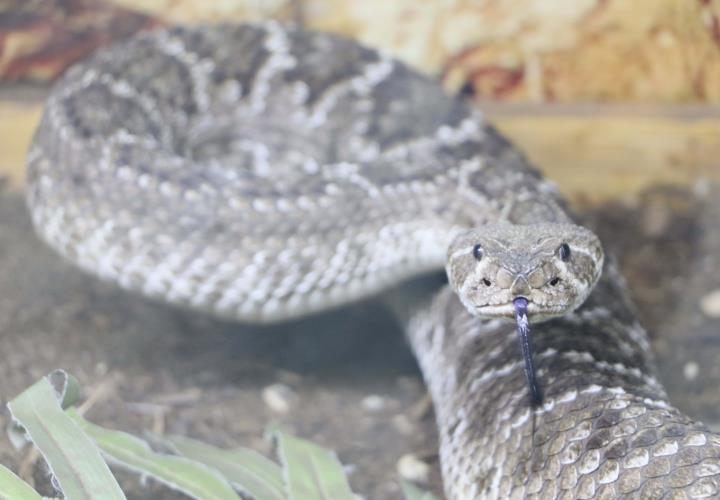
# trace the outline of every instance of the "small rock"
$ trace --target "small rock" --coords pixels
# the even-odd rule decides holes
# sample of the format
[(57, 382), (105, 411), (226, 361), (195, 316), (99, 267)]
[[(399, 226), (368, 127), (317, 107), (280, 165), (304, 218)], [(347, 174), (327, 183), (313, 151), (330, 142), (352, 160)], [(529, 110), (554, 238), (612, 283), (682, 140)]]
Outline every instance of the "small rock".
[(379, 412), (386, 408), (386, 402), (384, 398), (378, 395), (370, 395), (362, 399), (361, 405), (363, 409), (369, 412)]
[(396, 385), (402, 390), (406, 392), (413, 393), (423, 391), (423, 385), (419, 377), (415, 376), (401, 376), (396, 379)]
[(714, 318), (720, 318), (720, 288), (707, 294), (701, 299), (700, 303), (700, 307), (702, 311), (707, 317)]
[(292, 386), (298, 386), (302, 384), (303, 380), (302, 376), (294, 372), (289, 371), (285, 370), (277, 370), (274, 375), (274, 378), (280, 383)]
[(414, 424), (407, 415), (402, 414), (398, 414), (392, 418), (392, 422), (397, 431), (404, 435), (408, 436), (412, 435), (417, 431)]
[(711, 182), (706, 178), (699, 178), (692, 187), (693, 193), (697, 198), (705, 199), (711, 194), (712, 186)]
[(283, 384), (274, 384), (264, 388), (262, 391), (262, 398), (265, 404), (273, 411), (279, 413), (288, 413), (297, 397), (293, 390), (289, 387)]
[(668, 206), (663, 203), (657, 202), (650, 202), (642, 214), (644, 235), (651, 237), (658, 237), (665, 233), (671, 221), (672, 213)]
[(349, 477), (356, 473), (358, 468), (357, 465), (353, 464), (343, 464), (342, 466), (343, 472), (344, 470), (345, 475)]
[(699, 374), (699, 364), (693, 361), (690, 361), (685, 364), (683, 368), (683, 373), (686, 380), (691, 381), (696, 379)]
[(430, 471), (430, 466), (413, 454), (406, 454), (399, 459), (396, 466), (398, 473), (403, 479), (414, 482), (427, 483)]

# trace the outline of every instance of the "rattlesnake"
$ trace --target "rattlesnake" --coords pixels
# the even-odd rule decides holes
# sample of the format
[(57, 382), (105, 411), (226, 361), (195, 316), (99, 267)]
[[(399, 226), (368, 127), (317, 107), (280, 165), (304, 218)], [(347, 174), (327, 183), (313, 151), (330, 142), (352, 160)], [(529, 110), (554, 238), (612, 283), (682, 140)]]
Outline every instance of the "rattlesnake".
[[(274, 321), (319, 311), (380, 292), (411, 277), (447, 267), (450, 284), (429, 295), (417, 287), (395, 305), (399, 314), (407, 313), (407, 334), (432, 396), (440, 432), (441, 468), (448, 498), (664, 498), (713, 497), (720, 494), (720, 438), (670, 406), (654, 372), (646, 333), (636, 320), (622, 281), (611, 259), (605, 261), (595, 236), (573, 224), (558, 194), (478, 112), (444, 93), (434, 81), (379, 53), (346, 39), (269, 24), (166, 29), (143, 35), (98, 52), (69, 70), (53, 89), (29, 154), (28, 202), (37, 232), (61, 253), (86, 270), (149, 296), (243, 321)], [(531, 405), (512, 321), (512, 299), (523, 296), (536, 334), (536, 363), (544, 400)]]

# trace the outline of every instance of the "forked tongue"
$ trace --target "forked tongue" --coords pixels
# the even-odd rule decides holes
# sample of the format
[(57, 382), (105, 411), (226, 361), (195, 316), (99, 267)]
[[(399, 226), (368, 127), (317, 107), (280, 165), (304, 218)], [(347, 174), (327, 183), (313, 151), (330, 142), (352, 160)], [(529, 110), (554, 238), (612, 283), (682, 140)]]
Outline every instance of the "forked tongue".
[(536, 377), (533, 356), (533, 351), (530, 327), (527, 314), (528, 300), (523, 297), (519, 297), (513, 300), (513, 301), (520, 343), (525, 366), (525, 374), (529, 387), (533, 404), (538, 406), (542, 401), (542, 395)]

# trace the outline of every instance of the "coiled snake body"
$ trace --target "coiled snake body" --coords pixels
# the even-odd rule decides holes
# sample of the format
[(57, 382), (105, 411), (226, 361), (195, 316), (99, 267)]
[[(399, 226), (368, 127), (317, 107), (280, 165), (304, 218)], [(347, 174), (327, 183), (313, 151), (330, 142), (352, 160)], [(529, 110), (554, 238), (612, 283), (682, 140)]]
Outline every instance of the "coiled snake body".
[[(529, 167), (523, 157), (474, 111), (443, 93), (437, 84), (395, 61), (348, 40), (271, 25), (163, 29), (101, 51), (68, 72), (54, 88), (29, 155), (28, 201), (37, 231), (52, 246), (86, 270), (152, 297), (245, 321), (274, 321), (318, 311), (376, 293), (408, 278), (446, 266), (450, 284), (431, 297), (418, 293), (407, 321), (408, 336), (433, 397), (440, 434), (441, 465), (447, 495), (452, 498), (700, 498), (720, 495), (720, 438), (671, 407), (654, 374), (646, 334), (635, 318), (614, 264), (603, 261), (598, 241), (590, 232), (572, 224), (554, 188)], [(521, 295), (531, 319), (548, 320), (536, 326), (536, 363), (545, 398), (540, 406), (531, 406), (512, 322), (512, 300)]]

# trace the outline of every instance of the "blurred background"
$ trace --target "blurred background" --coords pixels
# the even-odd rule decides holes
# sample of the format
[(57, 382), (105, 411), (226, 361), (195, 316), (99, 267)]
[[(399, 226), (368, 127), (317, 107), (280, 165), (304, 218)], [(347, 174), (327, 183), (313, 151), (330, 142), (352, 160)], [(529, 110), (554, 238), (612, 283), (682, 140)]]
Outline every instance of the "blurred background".
[[(720, 151), (715, 135), (714, 106), (720, 102), (720, 2), (712, 0), (636, 0), (630, 4), (616, 0), (431, 0), (423, 2), (408, 0), (262, 0), (3, 0), (0, 4), (0, 82), (13, 89), (44, 88), (69, 65), (104, 44), (140, 31), (175, 23), (236, 22), (269, 19), (299, 23), (309, 28), (339, 33), (384, 50), (441, 80), (447, 90), (476, 100), (509, 136), (516, 140), (534, 160), (573, 195), (581, 195), (594, 203), (609, 196), (633, 195), (657, 181), (688, 186), (700, 179), (718, 180), (715, 161)], [(37, 120), (38, 107), (12, 106), (14, 98), (3, 100), (1, 168), (22, 164), (29, 133)], [(9, 175), (20, 181), (22, 167), (13, 167)]]
[[(34, 238), (22, 202), (24, 157), (50, 84), (63, 70), (98, 47), (134, 33), (176, 23), (233, 22), (273, 19), (345, 35), (386, 51), (438, 79), (448, 91), (474, 102), (565, 193), (575, 211), (601, 234), (604, 244), (618, 257), (657, 355), (660, 375), (676, 405), (720, 431), (720, 89), (720, 0), (363, 0), (0, 0), (0, 178), (5, 180), (0, 191), (0, 351), (0, 397), (4, 402), (45, 372), (62, 365), (103, 393), (95, 419), (129, 430), (154, 426), (200, 437), (221, 444), (252, 444), (262, 449), (261, 430), (269, 420), (279, 420), (306, 436), (338, 450), (343, 461), (355, 464), (354, 487), (371, 498), (394, 498), (398, 468), (438, 491), (432, 419), (416, 408), (423, 391), (415, 365), (399, 334), (384, 334), (393, 326), (377, 305), (360, 305), (320, 326), (306, 321), (261, 336), (237, 332), (237, 327), (190, 315), (131, 297), (69, 268)], [(0, 444), (0, 460), (4, 463), (20, 459)], [(338, 324), (356, 323), (353, 331), (338, 332)]]

